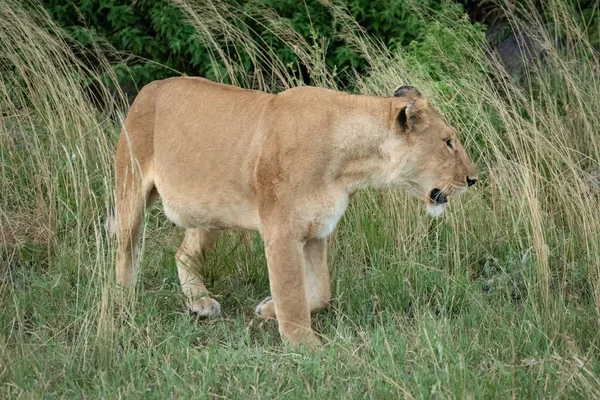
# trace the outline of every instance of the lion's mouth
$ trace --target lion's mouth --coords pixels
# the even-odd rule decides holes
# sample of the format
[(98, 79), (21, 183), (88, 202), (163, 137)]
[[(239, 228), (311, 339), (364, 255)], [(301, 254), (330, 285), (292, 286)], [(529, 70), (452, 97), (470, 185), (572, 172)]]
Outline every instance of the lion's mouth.
[(439, 205), (446, 204), (448, 201), (448, 197), (439, 189), (436, 188), (432, 189), (429, 195), (430, 202), (434, 205)]
[(448, 203), (448, 196), (443, 192), (439, 189), (435, 188), (429, 193), (427, 205), (426, 209), (428, 214), (432, 217), (438, 217), (442, 215)]

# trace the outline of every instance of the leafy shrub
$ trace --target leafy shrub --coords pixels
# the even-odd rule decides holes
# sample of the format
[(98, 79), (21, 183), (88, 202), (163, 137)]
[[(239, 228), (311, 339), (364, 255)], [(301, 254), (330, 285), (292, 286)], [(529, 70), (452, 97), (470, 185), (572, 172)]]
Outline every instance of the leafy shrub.
[[(223, 69), (224, 65), (215, 65), (194, 26), (187, 21), (185, 15), (175, 2), (170, 0), (74, 0), (65, 4), (63, 0), (41, 0), (51, 17), (78, 42), (87, 47), (107, 44), (116, 50), (115, 60), (124, 59), (114, 67), (122, 89), (133, 94), (138, 88), (151, 81), (182, 73), (204, 76), (214, 80), (218, 75), (214, 69)], [(293, 29), (310, 42), (325, 38), (325, 62), (330, 69), (338, 71), (344, 87), (350, 82), (349, 70), (364, 72), (368, 64), (358, 52), (338, 37), (339, 27), (335, 26), (325, 5), (317, 0), (302, 2), (291, 0), (261, 0), (257, 2), (246, 2), (230, 0), (224, 2), (230, 7), (241, 10), (246, 19), (241, 21), (254, 39), (266, 44), (285, 65), (294, 66), (299, 64), (297, 55), (265, 25), (260, 22), (260, 9), (276, 13), (287, 21)], [(348, 11), (367, 32), (390, 47), (405, 46), (422, 35), (425, 29), (422, 19), (413, 13), (407, 2), (400, 0), (353, 0), (344, 4)], [(434, 9), (439, 8), (439, 1), (427, 0), (421, 4)], [(305, 83), (311, 82), (310, 76), (304, 71), (299, 71)], [(249, 69), (244, 73), (251, 73), (251, 62), (242, 62)]]
[(123, 0), (76, 0), (66, 4), (60, 0), (43, 0), (43, 4), (55, 21), (67, 31), (69, 35), (82, 45), (88, 47), (105, 42), (120, 53), (116, 55), (115, 60), (123, 57), (124, 61), (114, 67), (120, 84), (126, 92), (130, 92), (153, 80), (167, 77), (174, 74), (173, 70), (190, 73), (194, 71), (202, 73), (210, 61), (201, 43), (196, 37), (194, 28), (184, 20), (183, 15), (173, 4), (166, 0), (141, 0), (134, 2)]

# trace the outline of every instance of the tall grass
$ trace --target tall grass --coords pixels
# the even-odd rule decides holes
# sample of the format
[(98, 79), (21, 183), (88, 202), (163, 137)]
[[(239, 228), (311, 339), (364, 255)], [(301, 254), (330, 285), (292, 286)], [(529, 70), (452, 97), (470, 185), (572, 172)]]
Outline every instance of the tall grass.
[[(67, 333), (73, 338), (65, 356), (76, 358), (89, 351), (111, 307), (109, 296), (113, 246), (104, 231), (104, 217), (111, 198), (112, 170), (116, 124), (107, 117), (113, 110), (106, 108), (102, 114), (94, 104), (122, 105), (118, 95), (111, 94), (103, 82), (110, 78), (110, 68), (103, 57), (94, 58), (99, 64), (93, 71), (80, 60), (85, 50), (76, 47), (49, 19), (37, 4), (10, 0), (0, 4), (0, 149), (2, 169), (0, 180), (0, 266), (0, 299), (3, 311), (1, 341), (4, 348), (11, 347), (10, 343), (24, 343), (32, 323), (48, 323), (48, 329), (38, 339), (43, 342)], [(41, 286), (42, 296), (51, 296), (54, 289), (62, 295), (74, 294), (69, 300), (31, 302), (31, 296), (41, 296), (30, 288), (35, 282)], [(51, 323), (54, 317), (67, 309), (71, 321), (65, 326), (56, 326)], [(21, 357), (35, 356), (35, 349), (21, 347)], [(97, 89), (93, 95), (87, 90), (91, 84)]]
[[(187, 17), (189, 21), (196, 29), (199, 37), (205, 45), (213, 62), (213, 71), (218, 80), (249, 88), (277, 92), (299, 85), (302, 81), (301, 70), (305, 68), (315, 85), (335, 89), (338, 85), (335, 72), (330, 69), (325, 62), (325, 50), (328, 44), (328, 38), (319, 38), (315, 32), (311, 38), (306, 38), (293, 29), (289, 21), (281, 17), (273, 10), (251, 3), (247, 4), (243, 7), (234, 5), (221, 1), (198, 1), (174, 0)], [(297, 65), (286, 65), (281, 61), (270, 47), (268, 42), (255, 32), (251, 25), (260, 25), (270, 32), (296, 55), (298, 60)], [(250, 73), (245, 63), (247, 59), (251, 63)]]
[[(327, 347), (316, 354), (292, 353), (281, 346), (274, 324), (248, 330), (253, 306), (268, 293), (266, 266), (258, 236), (225, 235), (217, 252), (209, 256), (202, 274), (225, 308), (223, 320), (201, 323), (186, 315), (175, 272), (174, 253), (182, 237), (155, 209), (147, 221), (140, 287), (135, 301), (121, 309), (114, 305), (113, 241), (106, 232), (104, 219), (112, 199), (112, 164), (115, 141), (126, 106), (104, 85), (111, 69), (100, 51), (91, 53), (72, 44), (35, 3), (6, 0), (0, 4), (0, 238), (0, 391), (3, 397), (192, 397), (452, 397), (597, 397), (600, 393), (598, 353), (600, 296), (600, 176), (599, 95), (600, 59), (577, 15), (560, 0), (546, 2), (542, 11), (527, 3), (518, 7), (505, 4), (511, 28), (528, 36), (540, 57), (527, 64), (523, 80), (510, 78), (478, 30), (453, 6), (434, 16), (416, 6), (429, 30), (422, 43), (393, 51), (368, 37), (349, 16), (342, 3), (323, 1), (348, 42), (370, 63), (370, 74), (356, 77), (356, 92), (388, 96), (398, 84), (417, 85), (456, 128), (480, 172), (480, 183), (436, 221), (425, 216), (421, 204), (396, 191), (365, 191), (356, 196), (329, 243), (335, 300), (329, 312), (315, 317), (315, 326)], [(321, 86), (338, 88), (337, 76), (322, 61), (328, 39), (302, 37), (270, 9), (232, 7), (225, 3), (175, 0), (212, 50), (212, 58), (226, 67), (215, 75), (242, 86), (275, 91), (298, 85), (301, 67)], [(299, 56), (299, 66), (283, 65), (263, 42), (251, 38), (247, 20), (266, 25)], [(240, 55), (247, 53), (254, 67), (249, 75)]]

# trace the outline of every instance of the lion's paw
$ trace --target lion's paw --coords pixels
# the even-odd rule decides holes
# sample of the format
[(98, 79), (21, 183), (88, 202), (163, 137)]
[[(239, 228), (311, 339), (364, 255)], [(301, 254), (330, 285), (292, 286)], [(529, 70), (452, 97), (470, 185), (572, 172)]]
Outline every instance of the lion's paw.
[(221, 312), (221, 308), (220, 303), (210, 297), (206, 296), (199, 299), (188, 305), (189, 311), (199, 317), (204, 318), (212, 319), (220, 317)]
[(263, 319), (276, 319), (275, 306), (271, 296), (269, 296), (260, 302), (255, 309), (255, 314), (258, 318)]

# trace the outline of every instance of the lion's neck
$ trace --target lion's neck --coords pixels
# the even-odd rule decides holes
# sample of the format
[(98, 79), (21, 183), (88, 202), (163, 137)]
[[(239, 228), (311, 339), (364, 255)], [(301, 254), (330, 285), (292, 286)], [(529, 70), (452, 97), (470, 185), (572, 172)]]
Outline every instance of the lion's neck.
[(368, 157), (354, 158), (346, 160), (339, 175), (341, 183), (350, 194), (358, 189), (373, 188), (384, 188), (401, 186), (406, 180), (399, 171), (402, 170), (394, 166), (402, 163), (402, 160), (394, 160), (390, 157), (379, 154)]
[(343, 136), (343, 148), (338, 149), (337, 178), (350, 194), (358, 189), (371, 188), (395, 187), (403, 185), (406, 178), (405, 174), (410, 173), (407, 163), (407, 153), (398, 148), (398, 142), (391, 137), (388, 128), (382, 125), (379, 129), (374, 129), (373, 120), (364, 119), (364, 126), (355, 122), (352, 129), (348, 129)]

